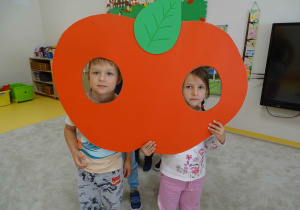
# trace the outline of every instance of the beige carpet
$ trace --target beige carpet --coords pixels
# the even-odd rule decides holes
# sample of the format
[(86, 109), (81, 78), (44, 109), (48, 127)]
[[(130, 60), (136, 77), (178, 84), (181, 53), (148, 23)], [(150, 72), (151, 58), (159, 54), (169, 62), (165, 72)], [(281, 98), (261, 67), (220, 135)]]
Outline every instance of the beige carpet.
[[(201, 209), (216, 210), (246, 209), (295, 210), (300, 209), (300, 169), (299, 165), (300, 155), (299, 149), (263, 141), (230, 133), (227, 133), (227, 147), (212, 151), (207, 150), (207, 171), (201, 201)], [(37, 209), (50, 210), (79, 210), (75, 181), (74, 164), (63, 136), (64, 116), (56, 118), (4, 133), (0, 135), (0, 210), (33, 210)], [(139, 170), (140, 189), (142, 202), (144, 210), (157, 210), (157, 196), (159, 184), (159, 173), (153, 170), (144, 174), (140, 165)], [(130, 209), (129, 198), (129, 189), (126, 180), (123, 201), (123, 209)], [(154, 162), (158, 161), (159, 155), (154, 155)]]

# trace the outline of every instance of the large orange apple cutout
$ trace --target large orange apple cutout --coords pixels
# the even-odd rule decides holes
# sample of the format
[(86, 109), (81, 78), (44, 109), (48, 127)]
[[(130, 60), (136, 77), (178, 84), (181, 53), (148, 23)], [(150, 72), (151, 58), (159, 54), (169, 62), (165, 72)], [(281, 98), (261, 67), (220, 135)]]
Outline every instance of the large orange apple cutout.
[[(73, 122), (84, 135), (94, 144), (105, 149), (122, 152), (135, 150), (148, 141), (156, 141), (157, 146), (156, 153), (172, 154), (184, 151), (196, 145), (211, 135), (207, 129), (208, 124), (215, 120), (219, 121), (224, 125), (234, 117), (242, 106), (247, 90), (247, 78), (241, 57), (232, 39), (222, 30), (212, 25), (202, 22), (182, 22), (180, 34), (173, 48), (164, 53), (155, 55), (144, 51), (136, 41), (134, 33), (134, 20), (126, 17), (106, 14), (88, 17), (77, 22), (67, 29), (59, 40), (55, 54), (53, 65), (54, 80), (62, 105)], [(116, 100), (108, 104), (95, 104), (87, 98), (82, 86), (82, 71), (86, 63), (96, 57), (104, 57), (116, 63), (121, 70), (124, 82), (121, 93)], [(213, 108), (204, 112), (197, 112), (189, 108), (183, 100), (181, 88), (184, 78), (191, 70), (201, 65), (210, 66), (217, 70), (222, 80), (222, 95), (218, 104)]]

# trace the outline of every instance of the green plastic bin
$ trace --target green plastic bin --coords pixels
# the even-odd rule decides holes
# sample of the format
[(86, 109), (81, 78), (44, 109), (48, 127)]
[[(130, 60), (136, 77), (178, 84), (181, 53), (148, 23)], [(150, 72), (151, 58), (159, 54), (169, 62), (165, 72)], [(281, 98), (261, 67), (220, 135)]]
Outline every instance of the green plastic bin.
[(31, 85), (27, 85), (20, 83), (13, 83), (15, 84), (10, 84), (10, 97), (13, 102), (21, 102), (31, 100), (33, 99), (33, 86)]
[(213, 95), (221, 95), (222, 89), (222, 85), (220, 80), (209, 80), (210, 94)]

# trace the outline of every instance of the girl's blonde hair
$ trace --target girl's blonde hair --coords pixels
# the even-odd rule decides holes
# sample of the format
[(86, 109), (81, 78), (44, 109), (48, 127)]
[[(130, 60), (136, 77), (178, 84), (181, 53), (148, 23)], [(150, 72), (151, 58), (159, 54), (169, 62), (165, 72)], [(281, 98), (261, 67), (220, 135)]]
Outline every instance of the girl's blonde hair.
[(98, 58), (95, 58), (88, 62), (86, 66), (87, 72), (89, 76), (90, 69), (92, 65), (96, 65), (97, 64), (101, 65), (104, 64), (108, 64), (116, 69), (118, 73), (119, 74), (117, 75), (121, 77), (121, 73), (117, 65), (112, 61), (101, 57), (96, 57)]

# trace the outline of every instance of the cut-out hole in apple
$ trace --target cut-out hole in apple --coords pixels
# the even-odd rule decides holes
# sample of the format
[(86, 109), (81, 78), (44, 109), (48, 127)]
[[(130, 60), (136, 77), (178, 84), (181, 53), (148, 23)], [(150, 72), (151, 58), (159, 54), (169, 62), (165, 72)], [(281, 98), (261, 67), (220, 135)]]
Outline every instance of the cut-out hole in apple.
[(110, 99), (108, 103), (114, 101), (120, 93), (123, 84), (122, 79), (122, 75), (120, 70), (118, 66), (112, 61), (104, 58), (99, 57), (91, 60), (86, 64), (83, 70), (82, 75), (82, 83), (84, 91), (89, 99), (94, 103), (98, 104), (102, 104), (101, 101), (94, 100), (98, 97), (105, 97), (107, 94), (107, 97), (112, 96), (116, 98)]
[(182, 92), (183, 98), (186, 104), (192, 109), (196, 111), (206, 111), (211, 109), (219, 103), (222, 89), (220, 77), (218, 73), (213, 67), (207, 66), (199, 66), (191, 71), (187, 74), (183, 81), (182, 88)]

